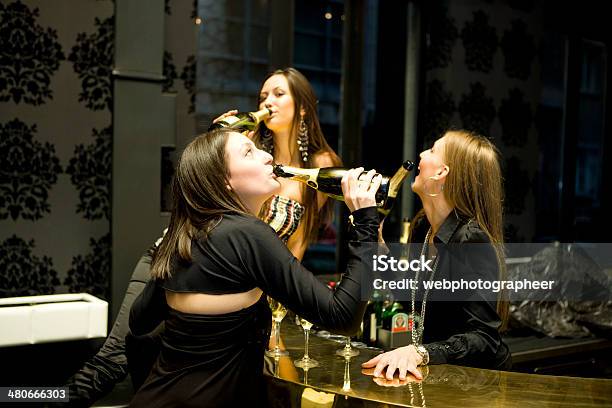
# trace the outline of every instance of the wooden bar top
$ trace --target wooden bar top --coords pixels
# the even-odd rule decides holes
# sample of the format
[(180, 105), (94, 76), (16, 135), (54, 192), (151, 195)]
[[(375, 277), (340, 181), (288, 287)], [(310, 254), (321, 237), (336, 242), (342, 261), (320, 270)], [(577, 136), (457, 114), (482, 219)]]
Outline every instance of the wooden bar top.
[(612, 380), (537, 375), (463, 367), (454, 365), (433, 365), (421, 368), (425, 379), (417, 381), (413, 378), (400, 382), (397, 377), (391, 381), (375, 378), (361, 369), (361, 364), (379, 353), (371, 349), (359, 349), (359, 355), (348, 360), (336, 355), (335, 351), (344, 344), (314, 335), (310, 335), (310, 356), (319, 361), (320, 366), (306, 371), (293, 365), (293, 361), (302, 357), (304, 352), (304, 332), (287, 316), (281, 328), (281, 340), (290, 355), (276, 360), (266, 357), (266, 366), (269, 394), (272, 402), (281, 406), (311, 406), (316, 407), (333, 406), (362, 406), (462, 407), (612, 407)]

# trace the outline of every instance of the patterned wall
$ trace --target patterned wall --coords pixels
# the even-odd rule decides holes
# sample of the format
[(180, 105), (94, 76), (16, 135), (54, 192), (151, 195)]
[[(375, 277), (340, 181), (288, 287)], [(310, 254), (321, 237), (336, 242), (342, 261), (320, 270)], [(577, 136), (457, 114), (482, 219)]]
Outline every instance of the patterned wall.
[[(114, 48), (114, 3), (109, 0), (83, 0), (25, 1), (18, 0), (0, 2), (0, 297), (71, 292), (86, 292), (108, 299), (110, 271), (110, 175), (112, 155), (112, 89), (111, 76)], [(180, 144), (189, 139), (195, 129), (189, 106), (193, 104), (194, 53), (195, 47), (195, 1), (166, 1), (166, 50), (164, 54), (165, 92), (177, 92), (177, 128)]]
[(506, 239), (510, 242), (530, 241), (534, 237), (535, 214), (533, 181), (538, 165), (537, 131), (533, 123), (540, 99), (541, 89), (540, 69), (537, 52), (541, 37), (542, 12), (535, 0), (447, 0), (429, 6), (429, 17), (427, 22), (426, 77), (424, 112), (425, 140), (430, 143), (449, 127), (471, 129), (491, 138), (502, 153), (506, 192), (505, 205)]

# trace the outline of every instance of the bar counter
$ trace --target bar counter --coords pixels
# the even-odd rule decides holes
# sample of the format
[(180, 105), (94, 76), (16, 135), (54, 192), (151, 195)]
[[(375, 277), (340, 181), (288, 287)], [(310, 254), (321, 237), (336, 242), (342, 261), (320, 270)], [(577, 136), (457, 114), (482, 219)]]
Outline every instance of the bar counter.
[(424, 378), (421, 382), (411, 379), (400, 382), (397, 377), (391, 381), (374, 378), (367, 372), (362, 372), (361, 364), (379, 353), (375, 350), (362, 348), (359, 355), (348, 360), (336, 355), (335, 351), (343, 347), (342, 343), (311, 335), (309, 351), (310, 356), (319, 362), (320, 366), (305, 371), (294, 366), (293, 361), (301, 358), (304, 353), (304, 337), (302, 329), (288, 316), (282, 323), (281, 340), (290, 355), (276, 360), (266, 357), (265, 371), (271, 406), (286, 407), (375, 407), (379, 406), (420, 407), (540, 407), (612, 407), (612, 380), (537, 375), (472, 368), (450, 365), (433, 365), (421, 368)]

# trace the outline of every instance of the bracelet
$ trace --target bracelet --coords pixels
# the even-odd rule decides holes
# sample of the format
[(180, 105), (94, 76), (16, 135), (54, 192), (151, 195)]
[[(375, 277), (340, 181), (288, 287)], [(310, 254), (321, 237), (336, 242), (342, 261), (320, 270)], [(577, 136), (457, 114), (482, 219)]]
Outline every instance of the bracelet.
[(417, 345), (415, 348), (417, 352), (422, 358), (421, 364), (419, 365), (427, 365), (429, 362), (429, 354), (426, 348), (422, 345)]

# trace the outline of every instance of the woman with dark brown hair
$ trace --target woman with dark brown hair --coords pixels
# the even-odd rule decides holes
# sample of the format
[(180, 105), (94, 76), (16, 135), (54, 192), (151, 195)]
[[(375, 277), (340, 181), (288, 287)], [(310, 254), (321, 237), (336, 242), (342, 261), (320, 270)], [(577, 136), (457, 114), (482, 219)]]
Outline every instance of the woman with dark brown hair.
[(226, 128), (199, 136), (187, 146), (178, 163), (173, 186), (173, 206), (168, 230), (154, 255), (151, 268), (151, 279), (131, 308), (130, 329), (136, 335), (143, 335), (156, 328), (163, 320), (165, 328), (161, 335), (161, 351), (148, 377), (130, 404), (137, 407), (198, 406), (263, 406), (265, 402), (263, 378), (263, 356), (270, 329), (271, 314), (265, 298), (269, 295), (308, 320), (330, 330), (344, 334), (356, 332), (366, 305), (361, 300), (361, 280), (371, 256), (363, 242), (376, 242), (378, 225), (375, 195), (382, 179), (371, 169), (361, 181), (357, 180), (363, 169), (353, 169), (341, 180), (346, 203), (352, 213), (354, 226), (347, 269), (339, 286), (333, 291), (317, 280), (292, 254), (271, 227), (257, 218), (263, 204), (280, 189), (280, 183), (272, 171), (272, 156), (256, 147), (247, 137)]
[[(274, 112), (253, 137), (257, 146), (272, 154), (275, 162), (297, 167), (325, 167), (341, 165), (341, 161), (324, 139), (316, 111), (317, 100), (310, 83), (300, 72), (292, 68), (273, 71), (263, 81), (259, 97), (261, 109), (266, 105)], [(101, 349), (92, 360), (86, 363), (67, 383), (71, 392), (71, 402), (75, 406), (87, 406), (110, 390), (115, 384), (123, 379), (128, 371), (125, 338), (126, 334), (133, 340), (128, 331), (127, 316), (134, 299), (140, 292), (149, 278), (148, 267), (155, 245), (141, 259), (131, 280), (111, 333)], [(320, 226), (331, 219), (333, 204), (325, 196), (294, 181), (278, 179), (282, 186), (263, 206), (258, 216), (271, 226), (297, 259), (301, 260), (309, 242), (315, 239)], [(130, 367), (133, 384), (139, 386), (150, 365), (148, 361), (137, 364), (132, 357)], [(238, 111), (230, 111), (216, 119), (216, 121)], [(143, 348), (140, 344), (129, 348)], [(155, 343), (147, 338), (147, 343)]]
[[(505, 280), (506, 273), (503, 249), (503, 232), (502, 209), (503, 197), (502, 178), (497, 149), (487, 138), (466, 131), (449, 131), (430, 148), (420, 154), (419, 172), (411, 188), (420, 197), (423, 206), (410, 241), (422, 243), (422, 254), (429, 254), (434, 266), (429, 279), (460, 279)], [(411, 313), (421, 318), (413, 333), (413, 344), (379, 355), (362, 365), (365, 369), (374, 367), (374, 377), (383, 376), (386, 367), (386, 377), (391, 380), (398, 369), (400, 379), (405, 379), (408, 371), (420, 380), (419, 365), (448, 363), (486, 368), (507, 369), (510, 364), (509, 350), (499, 335), (507, 322), (508, 305), (500, 293), (496, 301), (482, 292), (461, 293), (461, 299), (440, 299), (428, 302), (425, 295), (417, 301), (416, 292), (412, 292)]]
[[(313, 88), (306, 78), (295, 68), (285, 68), (270, 73), (263, 81), (259, 95), (259, 109), (268, 108), (273, 112), (257, 130), (252, 137), (257, 147), (271, 154), (275, 163), (296, 167), (314, 168), (340, 166), (341, 160), (325, 140), (317, 114), (317, 101)], [(282, 179), (280, 189), (262, 208), (261, 218), (273, 227), (286, 242), (290, 250), (298, 259), (302, 259), (309, 242), (315, 240), (320, 226), (330, 221), (334, 204), (325, 196), (297, 181)], [(215, 121), (237, 112), (232, 110), (219, 117)]]

